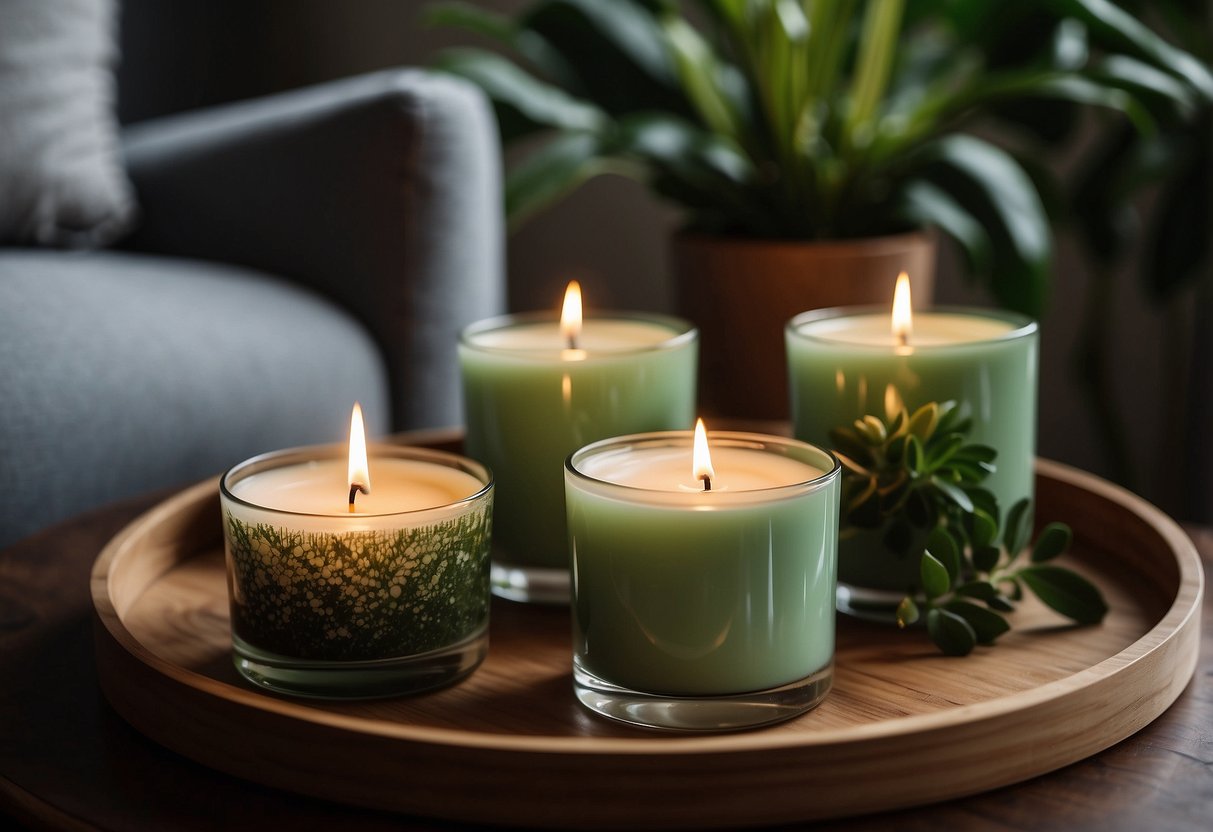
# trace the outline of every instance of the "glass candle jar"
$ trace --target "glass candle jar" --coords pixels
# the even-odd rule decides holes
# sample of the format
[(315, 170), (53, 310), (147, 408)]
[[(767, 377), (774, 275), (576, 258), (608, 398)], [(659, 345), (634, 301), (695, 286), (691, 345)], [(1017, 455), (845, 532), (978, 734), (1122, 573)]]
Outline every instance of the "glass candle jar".
[[(829, 446), (831, 429), (849, 427), (855, 420), (871, 414), (890, 421), (902, 408), (910, 413), (929, 402), (955, 401), (972, 426), (966, 441), (997, 450), (996, 471), (981, 484), (995, 496), (1003, 515), (1018, 500), (1033, 498), (1037, 403), (1038, 329), (1034, 321), (1014, 313), (960, 308), (941, 308), (913, 313), (913, 333), (902, 342), (892, 332), (888, 308), (838, 308), (806, 312), (790, 320), (786, 332), (793, 428), (797, 438)], [(839, 553), (839, 607), (845, 611), (889, 621), (900, 598), (920, 581), (918, 557), (894, 557), (882, 544), (886, 530), (844, 530)]]
[(635, 432), (684, 428), (694, 419), (697, 361), (697, 331), (686, 321), (655, 315), (604, 313), (585, 319), (575, 348), (568, 347), (556, 314), (530, 313), (492, 319), (473, 324), (462, 333), (459, 348), (465, 407), (467, 453), (488, 463), (497, 478), (498, 520), (494, 540), (493, 591), (511, 600), (568, 603), (569, 594), (569, 556), (561, 468), (569, 453), (595, 440)]
[(758, 434), (723, 432), (707, 434), (715, 472), (710, 491), (692, 473), (692, 433), (668, 432), (613, 438), (590, 445), (569, 456), (565, 471), (567, 511), (572, 553), (575, 693), (584, 706), (609, 718), (656, 727), (691, 730), (736, 729), (790, 718), (820, 703), (832, 683), (836, 549), (839, 503), (839, 463), (829, 452), (803, 442)]
[(488, 651), (489, 563), (493, 484), (489, 469), (471, 460), (442, 452), (395, 446), (373, 447), (370, 460), (374, 486), (366, 497), (347, 504), (347, 449), (334, 446), (293, 449), (262, 455), (235, 466), (222, 477), (220, 485), (235, 665), (242, 675), (260, 686), (295, 695), (340, 698), (378, 697), (419, 691), (451, 683), (473, 672)]

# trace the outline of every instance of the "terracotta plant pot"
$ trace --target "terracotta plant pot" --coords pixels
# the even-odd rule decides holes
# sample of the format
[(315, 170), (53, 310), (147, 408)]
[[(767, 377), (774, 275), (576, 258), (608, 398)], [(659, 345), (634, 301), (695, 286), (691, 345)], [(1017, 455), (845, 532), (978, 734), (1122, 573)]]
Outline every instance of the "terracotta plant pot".
[(927, 305), (933, 297), (935, 241), (925, 232), (874, 238), (827, 242), (773, 241), (683, 234), (673, 237), (671, 256), (678, 313), (694, 322), (700, 329), (700, 401), (702, 412), (708, 416), (754, 419), (786, 419), (789, 413), (784, 327), (793, 316), (809, 309), (855, 305), (890, 304), (896, 277), (904, 269), (910, 276), (915, 307)]

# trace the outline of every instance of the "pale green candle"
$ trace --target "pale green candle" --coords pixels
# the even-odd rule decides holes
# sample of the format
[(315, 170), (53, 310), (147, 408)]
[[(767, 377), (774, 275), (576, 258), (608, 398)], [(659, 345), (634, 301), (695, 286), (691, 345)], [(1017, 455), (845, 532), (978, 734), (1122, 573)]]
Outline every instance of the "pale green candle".
[[(1001, 312), (947, 308), (913, 314), (912, 329), (903, 342), (894, 334), (888, 309), (837, 309), (808, 312), (794, 318), (786, 329), (793, 425), (796, 437), (829, 446), (829, 431), (867, 414), (887, 417), (903, 406), (911, 411), (928, 402), (958, 401), (973, 423), (968, 441), (997, 449), (997, 471), (984, 482), (1004, 513), (1017, 501), (1033, 496), (1033, 463), (1036, 434), (1038, 343), (1036, 324), (1023, 316)], [(903, 592), (918, 579), (917, 559), (895, 564), (878, 552), (859, 551), (844, 540), (840, 548), (839, 574), (840, 582)], [(867, 548), (878, 546), (878, 534), (865, 541)]]
[(466, 419), (466, 452), (494, 469), (497, 506), (494, 534), (494, 592), (521, 600), (568, 601), (568, 545), (564, 508), (563, 463), (568, 454), (590, 442), (621, 434), (686, 427), (694, 418), (698, 331), (685, 321), (656, 315), (604, 314), (586, 319), (572, 349), (555, 315), (525, 313), (476, 323), (463, 332), (459, 348)]
[[(602, 701), (634, 694), (673, 698), (726, 697), (763, 692), (813, 679), (799, 710), (817, 703), (828, 688), (834, 648), (834, 603), (840, 466), (830, 453), (802, 442), (754, 434), (714, 433), (709, 436), (714, 471), (709, 492), (692, 471), (692, 434), (676, 432), (610, 439), (573, 453), (565, 471), (567, 509), (572, 550), (575, 682), (581, 702), (605, 713)], [(776, 710), (769, 705), (753, 718), (766, 722)]]

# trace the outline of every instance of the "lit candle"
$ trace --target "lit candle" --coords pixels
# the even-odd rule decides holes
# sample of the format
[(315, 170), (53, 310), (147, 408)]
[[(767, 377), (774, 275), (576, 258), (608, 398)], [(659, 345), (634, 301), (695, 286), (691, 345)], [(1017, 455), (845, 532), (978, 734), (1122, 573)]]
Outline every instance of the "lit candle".
[(282, 692), (313, 696), (364, 697), (415, 691), (449, 683), (470, 673), (487, 654), (488, 568), (493, 485), (488, 469), (472, 461), (446, 453), (395, 446), (376, 447), (368, 458), (360, 407), (354, 406), (349, 445), (301, 448), (258, 456), (232, 468), (220, 481), (229, 581), (234, 659), (240, 672), (255, 683)]
[(466, 452), (491, 466), (498, 482), (493, 575), (494, 592), (513, 599), (568, 602), (568, 541), (564, 518), (562, 464), (569, 453), (590, 442), (614, 435), (686, 426), (694, 415), (697, 333), (686, 321), (654, 315), (611, 313), (582, 316), (581, 288), (574, 282), (568, 289), (561, 319), (551, 314), (522, 314), (478, 322), (463, 332), (459, 347), (466, 421)]
[[(1003, 512), (1033, 492), (1033, 458), (1035, 453), (1038, 344), (1036, 324), (1022, 316), (1002, 312), (945, 308), (927, 312), (912, 312), (908, 284), (902, 275), (892, 316), (887, 309), (830, 309), (807, 312), (791, 320), (786, 331), (793, 425), (797, 438), (829, 445), (829, 432), (867, 414), (890, 418), (902, 408), (912, 411), (929, 402), (957, 401), (973, 423), (968, 442), (993, 447), (998, 453), (995, 472), (982, 485), (994, 494)], [(885, 590), (898, 597), (918, 580), (918, 560), (909, 557), (896, 564), (878, 556), (879, 534), (840, 543), (839, 578), (845, 592), (857, 586)]]
[(829, 452), (796, 440), (746, 433), (701, 433), (699, 442), (687, 431), (643, 434), (602, 440), (572, 453), (565, 468), (567, 514), (572, 545), (575, 691), (582, 704), (609, 717), (656, 726), (695, 729), (735, 728), (788, 718), (816, 705), (828, 690), (832, 676), (836, 551), (839, 503), (839, 465)]

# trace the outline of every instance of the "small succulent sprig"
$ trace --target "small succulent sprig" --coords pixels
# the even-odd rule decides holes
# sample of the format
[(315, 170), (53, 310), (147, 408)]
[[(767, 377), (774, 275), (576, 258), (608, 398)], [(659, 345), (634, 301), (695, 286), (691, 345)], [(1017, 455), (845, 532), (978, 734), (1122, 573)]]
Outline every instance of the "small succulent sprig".
[(966, 441), (972, 421), (963, 417), (956, 401), (925, 404), (911, 414), (903, 407), (887, 422), (871, 414), (830, 432), (832, 445), (843, 466), (842, 534), (849, 537), (861, 530), (884, 529), (883, 546), (900, 557), (908, 556), (916, 538), (943, 522), (958, 523), (963, 515), (979, 512), (983, 516), (998, 515), (994, 495), (979, 486), (995, 469), (996, 450)]
[(1032, 527), (1032, 508), (1027, 498), (1015, 504), (1007, 514), (1005, 530), (1000, 539), (997, 518), (971, 513), (960, 527), (939, 526), (930, 533), (920, 564), (921, 593), (904, 597), (897, 609), (897, 623), (903, 627), (925, 617), (928, 634), (941, 651), (949, 655), (968, 655), (977, 644), (988, 645), (1011, 628), (1005, 614), (1015, 611), (1015, 603), (1023, 599), (1025, 586), (1049, 607), (1079, 624), (1100, 623), (1109, 608), (1097, 587), (1073, 571), (1050, 562), (1068, 550), (1072, 537), (1070, 528), (1058, 521), (1045, 526), (1031, 547), (1028, 564), (1019, 565), (1019, 556), (1027, 548)]
[(972, 421), (963, 417), (955, 401), (925, 404), (910, 415), (904, 408), (887, 421), (871, 414), (831, 433), (832, 444), (843, 465), (842, 537), (864, 530), (885, 529), (881, 543), (896, 557), (919, 556), (919, 585), (903, 598), (895, 613), (902, 628), (924, 618), (929, 637), (947, 655), (967, 655), (979, 644), (991, 644), (1012, 626), (1006, 617), (1029, 590), (1050, 608), (1082, 625), (1101, 622), (1108, 608), (1098, 588), (1076, 573), (1051, 562), (1068, 550), (1073, 534), (1064, 523), (1049, 523), (1031, 546), (1027, 565), (1018, 560), (1029, 544), (1033, 522), (1031, 503), (1026, 498), (1010, 508), (1002, 525), (997, 501), (981, 484), (996, 468), (997, 452), (992, 448), (967, 442)]

